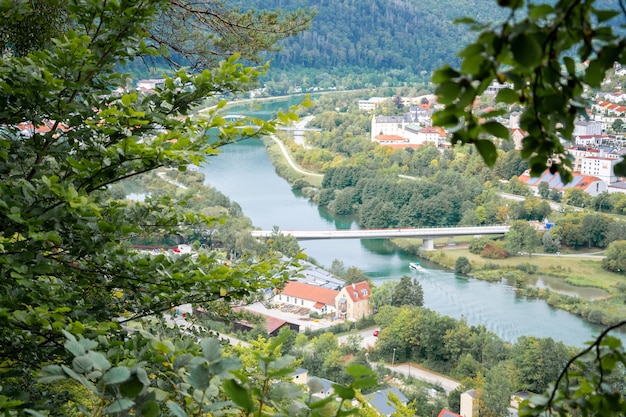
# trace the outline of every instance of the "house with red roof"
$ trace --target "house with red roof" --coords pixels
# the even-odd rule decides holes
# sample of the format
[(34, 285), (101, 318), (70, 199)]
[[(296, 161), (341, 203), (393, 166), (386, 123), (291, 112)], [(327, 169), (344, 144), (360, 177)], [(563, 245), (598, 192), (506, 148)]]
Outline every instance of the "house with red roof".
[(274, 301), (307, 308), (319, 314), (324, 315), (336, 312), (335, 303), (335, 299), (339, 291), (327, 288), (295, 281), (290, 281), (279, 294), (274, 297)]
[(368, 281), (363, 281), (358, 283), (354, 283), (346, 286), (340, 290), (335, 299), (337, 315), (342, 319), (347, 320), (357, 320), (369, 315), (372, 314), (373, 310), (370, 306), (369, 301), (371, 294), (371, 290)]
[[(300, 330), (300, 326), (297, 324), (289, 322), (279, 318), (266, 315), (250, 310), (245, 310), (253, 314), (264, 318), (263, 324), (268, 334), (272, 337), (276, 337), (283, 327), (287, 327), (297, 334)], [(242, 319), (234, 322), (234, 326), (235, 330), (246, 332), (250, 331), (257, 326), (253, 323)]]
[(552, 174), (547, 169), (544, 173), (537, 177), (531, 177), (529, 170), (527, 170), (518, 177), (519, 180), (529, 186), (537, 196), (538, 194), (538, 185), (542, 182), (546, 182), (550, 190), (555, 189), (561, 191), (571, 188), (577, 188), (594, 197), (603, 192), (608, 191), (607, 183), (599, 178), (592, 176), (575, 173), (571, 174), (573, 175), (572, 181), (566, 184), (562, 180), (558, 173)]

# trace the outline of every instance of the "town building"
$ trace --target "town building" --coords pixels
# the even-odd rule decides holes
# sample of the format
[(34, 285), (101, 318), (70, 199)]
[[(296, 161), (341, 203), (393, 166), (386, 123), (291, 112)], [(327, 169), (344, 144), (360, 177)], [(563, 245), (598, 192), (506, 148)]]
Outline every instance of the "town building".
[[(257, 316), (263, 317), (263, 324), (270, 337), (276, 337), (282, 328), (286, 327), (298, 334), (301, 328), (298, 324), (292, 323), (279, 318), (266, 315), (257, 312), (245, 310)], [(253, 330), (257, 325), (246, 320), (238, 320), (233, 323), (235, 330), (245, 332)]]
[(552, 174), (547, 170), (541, 175), (537, 177), (531, 177), (529, 170), (527, 170), (517, 178), (522, 182), (529, 186), (537, 196), (538, 194), (538, 185), (542, 182), (546, 182), (550, 190), (555, 189), (560, 191), (564, 191), (569, 188), (579, 188), (591, 196), (594, 197), (603, 192), (608, 191), (607, 183), (599, 178), (592, 176), (573, 173), (573, 177), (571, 182), (564, 184), (558, 173)]
[(478, 392), (472, 389), (462, 393), (460, 399), (460, 414), (464, 417), (479, 417), (479, 397)]
[(597, 121), (589, 120), (579, 121), (574, 122), (574, 127), (573, 136), (595, 135), (599, 135), (603, 134), (604, 128), (603, 124)]
[(408, 398), (398, 389), (392, 386), (391, 388), (380, 390), (370, 394), (365, 397), (369, 404), (378, 411), (379, 414), (383, 416), (390, 416), (396, 412), (396, 407), (389, 397), (392, 393), (400, 402), (405, 405), (408, 403)]
[(614, 174), (614, 167), (620, 161), (616, 158), (596, 157), (585, 157), (582, 161), (580, 172), (582, 174), (592, 176), (599, 178), (608, 184), (614, 183), (618, 181), (618, 177)]
[(369, 283), (366, 280), (358, 283), (354, 283), (346, 286), (339, 291), (335, 298), (335, 308), (340, 319), (347, 320), (357, 320), (369, 315), (373, 312), (370, 306), (369, 301), (371, 294)]
[(291, 304), (297, 306), (307, 308), (316, 313), (323, 315), (335, 313), (336, 309), (335, 300), (340, 291), (295, 281), (290, 281), (279, 294), (275, 295), (273, 301), (276, 302)]
[(372, 97), (366, 100), (359, 100), (358, 102), (358, 106), (359, 110), (364, 111), (374, 111), (379, 106), (383, 103), (388, 100), (390, 100), (389, 98), (381, 97)]

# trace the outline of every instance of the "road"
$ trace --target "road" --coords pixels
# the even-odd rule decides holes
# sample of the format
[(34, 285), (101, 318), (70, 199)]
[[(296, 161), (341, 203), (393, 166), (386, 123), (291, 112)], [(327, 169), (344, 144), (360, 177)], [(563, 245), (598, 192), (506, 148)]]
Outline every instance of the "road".
[[(385, 366), (392, 371), (430, 383), (441, 386), (445, 391), (447, 395), (453, 390), (460, 386), (459, 382), (437, 373), (433, 372), (411, 363), (403, 363), (391, 365), (387, 363)], [(373, 334), (375, 327), (348, 335), (343, 335), (338, 337), (338, 341), (340, 345), (345, 344), (351, 335), (357, 335), (361, 337), (361, 347), (369, 350), (375, 347), (377, 338)]]
[(319, 177), (323, 177), (323, 174), (315, 173), (306, 171), (297, 166), (291, 158), (286, 148), (280, 139), (274, 135), (270, 135), (271, 139), (275, 141), (279, 146), (284, 156), (291, 168), (300, 173), (311, 176)]

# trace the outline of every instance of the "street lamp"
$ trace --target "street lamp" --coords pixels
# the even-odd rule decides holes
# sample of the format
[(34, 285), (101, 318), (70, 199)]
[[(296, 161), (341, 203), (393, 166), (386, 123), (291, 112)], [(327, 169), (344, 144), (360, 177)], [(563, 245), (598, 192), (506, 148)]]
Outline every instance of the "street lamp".
[(395, 354), (396, 350), (394, 347), (392, 357), (392, 362), (391, 366), (393, 366), (395, 361)]

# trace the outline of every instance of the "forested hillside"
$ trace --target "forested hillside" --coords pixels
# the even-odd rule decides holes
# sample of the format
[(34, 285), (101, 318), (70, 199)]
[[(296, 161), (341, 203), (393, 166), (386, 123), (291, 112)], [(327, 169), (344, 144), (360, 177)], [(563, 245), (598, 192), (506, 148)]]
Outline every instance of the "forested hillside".
[(491, 21), (505, 15), (496, 8), (493, 0), (321, 0), (295, 0), (287, 2), (283, 0), (237, 0), (242, 8), (267, 9), (282, 8), (288, 10), (303, 7), (310, 7), (318, 12), (311, 29), (284, 42), (285, 48), (273, 59), (272, 71), (298, 68), (326, 70), (330, 72), (351, 69), (360, 72), (401, 70), (406, 77), (429, 77), (431, 71), (444, 63), (454, 62), (456, 53), (472, 36), (464, 25), (453, 25), (454, 19), (468, 15), (477, 20)]

